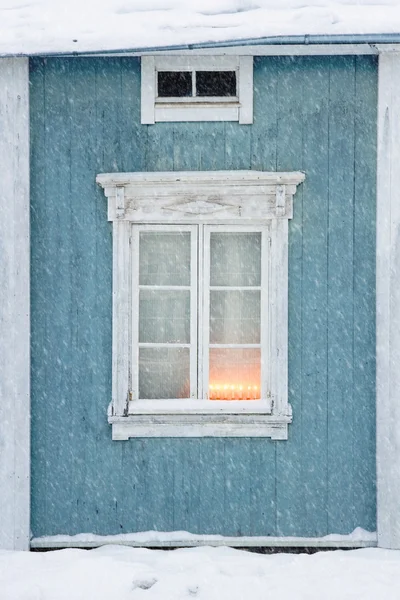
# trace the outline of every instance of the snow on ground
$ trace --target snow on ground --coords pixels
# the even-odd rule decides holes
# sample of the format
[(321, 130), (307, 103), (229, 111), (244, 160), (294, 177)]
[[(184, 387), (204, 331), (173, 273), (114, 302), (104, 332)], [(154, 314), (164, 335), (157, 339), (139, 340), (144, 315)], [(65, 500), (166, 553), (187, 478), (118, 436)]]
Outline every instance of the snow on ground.
[(316, 34), (400, 33), (400, 0), (122, 0), (0, 0), (0, 54), (83, 51), (137, 48), (274, 36)]
[(221, 547), (188, 548), (170, 551), (142, 549), (111, 545), (92, 550), (69, 549), (43, 553), (29, 553), (0, 551), (0, 600), (176, 600), (197, 598), (201, 600), (379, 600), (398, 600), (400, 596), (400, 552), (377, 549), (320, 552), (313, 555), (301, 554), (285, 554), (263, 555)]

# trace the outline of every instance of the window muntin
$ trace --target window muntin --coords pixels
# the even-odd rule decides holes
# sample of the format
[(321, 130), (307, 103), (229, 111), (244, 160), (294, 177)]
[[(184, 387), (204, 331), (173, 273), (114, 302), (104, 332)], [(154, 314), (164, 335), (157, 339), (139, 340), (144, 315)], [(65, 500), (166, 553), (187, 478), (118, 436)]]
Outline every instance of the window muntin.
[(132, 225), (133, 279), (133, 358), (132, 362), (133, 394), (131, 406), (134, 410), (135, 401), (194, 400), (198, 402), (219, 401), (224, 404), (230, 401), (260, 400), (268, 395), (267, 372), (262, 374), (261, 364), (267, 365), (267, 346), (263, 345), (262, 335), (263, 330), (261, 305), (265, 295), (268, 278), (263, 272), (269, 264), (262, 265), (262, 255), (267, 243), (268, 227), (216, 226), (203, 225), (183, 227), (171, 225)]

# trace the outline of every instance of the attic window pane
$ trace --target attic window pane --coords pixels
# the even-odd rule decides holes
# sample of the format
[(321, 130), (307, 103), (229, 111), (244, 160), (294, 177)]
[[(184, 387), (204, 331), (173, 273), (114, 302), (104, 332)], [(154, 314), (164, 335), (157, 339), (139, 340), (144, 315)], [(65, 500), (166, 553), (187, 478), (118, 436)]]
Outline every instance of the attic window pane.
[(196, 71), (196, 96), (217, 97), (233, 97), (237, 95), (236, 86), (236, 71)]
[(158, 97), (188, 97), (192, 96), (192, 73), (183, 71), (160, 71), (158, 74)]

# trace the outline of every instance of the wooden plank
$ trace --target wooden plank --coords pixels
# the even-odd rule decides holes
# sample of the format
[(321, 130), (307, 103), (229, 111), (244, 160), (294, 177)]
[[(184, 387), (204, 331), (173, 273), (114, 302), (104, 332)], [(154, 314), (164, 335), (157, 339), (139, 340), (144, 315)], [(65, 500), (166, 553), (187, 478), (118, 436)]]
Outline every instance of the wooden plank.
[(251, 469), (250, 454), (250, 442), (249, 438), (239, 439), (227, 438), (224, 443), (224, 516), (223, 529), (220, 525), (220, 532), (222, 531), (227, 535), (241, 536), (250, 534), (251, 528), (251, 514), (249, 509), (251, 505), (251, 481), (253, 473)]
[(121, 144), (124, 149), (122, 157), (122, 161), (121, 170), (124, 172), (145, 170), (145, 164), (147, 140), (147, 133), (149, 128), (140, 124), (140, 112), (141, 108), (140, 97), (141, 84), (140, 75), (140, 60), (132, 58), (122, 58), (120, 62), (121, 76), (121, 97), (122, 109), (120, 117), (121, 121), (120, 135), (121, 137)]
[(2, 340), (7, 343), (7, 351), (0, 352), (0, 438), (1, 442), (0, 463), (0, 547), (7, 549), (24, 550), (29, 548), (30, 526), (30, 366), (30, 293), (29, 178), (29, 67), (27, 58), (2, 58), (0, 62), (0, 204), (2, 217), (0, 224), (0, 243), (2, 262), (0, 277), (0, 316)]
[[(95, 176), (97, 164), (96, 147), (97, 120), (96, 115), (96, 76), (95, 61), (87, 59), (69, 61), (68, 96), (70, 103), (70, 132), (71, 138), (70, 163), (66, 168), (69, 172), (71, 193), (69, 207), (64, 210), (71, 213), (71, 262), (70, 283), (72, 290), (70, 320), (67, 326), (71, 328), (71, 365), (70, 398), (71, 414), (69, 426), (70, 430), (70, 443), (73, 449), (70, 477), (70, 494), (74, 500), (70, 528), (76, 531), (85, 531), (94, 522), (96, 503), (95, 478), (87, 477), (88, 465), (95, 463), (98, 458), (96, 438), (92, 433), (91, 420), (95, 422), (99, 412), (99, 399), (101, 395), (98, 385), (97, 371), (101, 371), (97, 349), (100, 343), (101, 332), (104, 326), (98, 318), (96, 308), (98, 295), (97, 282), (97, 217), (101, 204), (97, 207)], [(91, 198), (91, 202), (82, 202), (82, 198)]]
[(198, 522), (199, 530), (206, 534), (211, 533), (218, 534), (222, 531), (227, 519), (225, 511), (226, 478), (224, 470), (225, 463), (224, 456), (226, 439), (220, 438), (206, 438), (201, 440), (199, 456), (199, 465), (195, 475), (199, 477), (201, 487), (200, 490), (200, 500), (198, 508)]
[[(111, 430), (107, 422), (107, 406), (111, 399), (111, 291), (111, 268), (112, 262), (111, 229), (106, 220), (105, 207), (99, 196), (102, 190), (97, 190), (97, 196), (92, 198), (92, 210), (96, 210), (96, 251), (97, 255), (96, 274), (96, 295), (95, 312), (98, 316), (98, 343), (92, 360), (97, 361), (99, 382), (98, 397), (92, 399), (97, 402), (98, 410), (92, 423), (96, 432), (96, 448), (97, 456), (91, 458), (89, 476), (93, 479), (96, 492), (94, 511), (91, 515), (100, 531), (111, 531), (120, 530), (120, 507), (124, 504), (121, 478), (123, 445), (112, 443)], [(124, 125), (123, 118), (122, 83), (121, 59), (98, 59), (96, 63), (96, 88), (95, 88), (97, 120), (95, 146), (99, 159), (97, 165), (98, 173), (105, 166), (115, 173), (122, 170), (124, 151), (121, 134)], [(86, 260), (91, 260), (87, 253)], [(101, 469), (95, 466), (101, 464)]]
[(45, 187), (45, 167), (44, 163), (45, 149), (45, 65), (43, 59), (30, 59), (30, 114), (31, 136), (31, 180), (30, 185), (31, 207), (31, 531), (35, 537), (46, 533), (45, 522), (47, 500), (44, 491), (46, 487), (46, 440), (45, 436), (46, 416), (46, 403), (45, 390), (46, 378), (45, 359), (46, 337), (47, 333), (44, 321), (49, 301), (43, 285), (47, 268), (46, 239), (47, 217), (43, 191)]
[(276, 59), (264, 58), (254, 58), (254, 112), (253, 125), (251, 129), (251, 168), (259, 170), (276, 171), (277, 116), (278, 99), (277, 95), (278, 85), (278, 76)]
[(228, 170), (245, 170), (250, 169), (251, 163), (251, 126), (245, 125), (241, 125), (237, 123), (225, 123), (225, 168)]
[[(45, 74), (45, 111), (46, 143), (44, 159), (45, 187), (43, 191), (47, 217), (46, 229), (44, 238), (47, 268), (42, 283), (48, 301), (46, 314), (40, 316), (41, 326), (47, 328), (44, 352), (45, 385), (42, 399), (46, 404), (46, 422), (42, 425), (46, 442), (46, 486), (42, 493), (46, 498), (46, 516), (43, 528), (54, 533), (69, 530), (76, 503), (74, 494), (65, 495), (63, 503), (60, 503), (60, 490), (70, 489), (73, 458), (68, 440), (75, 433), (70, 430), (72, 411), (70, 400), (73, 365), (71, 359), (71, 347), (72, 333), (70, 325), (72, 302), (72, 290), (70, 282), (73, 249), (71, 236), (72, 218), (69, 208), (71, 200), (69, 167), (71, 156), (71, 141), (69, 120), (70, 110), (68, 82), (69, 63), (60, 59), (54, 59), (46, 63)], [(56, 476), (57, 486), (53, 483)]]
[(249, 440), (250, 472), (250, 502), (249, 506), (250, 520), (250, 535), (275, 535), (277, 531), (277, 496), (278, 476), (276, 461), (276, 451), (280, 444), (278, 444), (269, 440), (253, 438)]
[(202, 530), (199, 526), (199, 510), (201, 483), (199, 475), (200, 463), (200, 448), (204, 440), (194, 439), (174, 439), (174, 445), (176, 456), (176, 466), (174, 474), (174, 530), (179, 531), (186, 530), (197, 533)]
[(327, 261), (329, 166), (328, 162), (329, 58), (304, 58), (303, 130), (303, 165), (307, 176), (303, 186), (303, 238), (302, 343), (302, 424), (303, 430), (302, 443), (299, 453), (302, 466), (302, 475), (304, 482), (304, 518), (301, 529), (304, 535), (320, 536), (327, 533), (327, 403)]
[(239, 75), (239, 98), (241, 105), (239, 112), (239, 124), (253, 124), (253, 92), (254, 88), (253, 79), (253, 56), (240, 56), (239, 61), (240, 68)]
[(154, 104), (156, 93), (155, 70), (155, 58), (151, 56), (146, 56), (141, 59), (141, 121), (142, 124), (155, 124), (155, 109)]
[(400, 315), (399, 264), (400, 208), (399, 191), (400, 187), (399, 172), (400, 151), (398, 142), (400, 131), (400, 118), (398, 100), (398, 92), (400, 85), (400, 54), (396, 51), (379, 56), (378, 134), (377, 224), (376, 269), (376, 284), (377, 382), (377, 507), (378, 546), (395, 549), (400, 548), (400, 523), (398, 517), (398, 504), (400, 492), (400, 479), (398, 465), (400, 453), (400, 441), (398, 431), (399, 413), (400, 375), (399, 365), (400, 355)]
[(200, 152), (200, 170), (208, 171), (211, 170), (217, 171), (225, 168), (225, 123), (203, 123), (198, 129), (198, 134), (201, 141), (199, 152)]
[(200, 153), (201, 141), (201, 132), (202, 124), (190, 123), (177, 123), (172, 125), (173, 129), (173, 147), (169, 150), (173, 157), (173, 167), (174, 171), (196, 171), (200, 170), (201, 152)]
[(330, 62), (329, 128), (329, 198), (328, 263), (328, 303), (327, 307), (328, 323), (328, 467), (328, 532), (349, 533), (360, 523), (354, 521), (352, 484), (353, 480), (353, 446), (354, 442), (353, 425), (358, 413), (358, 404), (353, 395), (353, 279), (355, 267), (353, 263), (354, 253), (353, 233), (354, 229), (354, 175), (353, 171), (355, 136), (354, 128), (355, 110), (355, 59), (351, 57), (331, 57)]
[(376, 531), (376, 396), (375, 392), (376, 380), (375, 348), (376, 340), (375, 330), (376, 318), (375, 311), (376, 289), (375, 279), (376, 209), (376, 168), (377, 156), (376, 139), (378, 71), (376, 59), (372, 57), (356, 58), (355, 160), (354, 251), (354, 405), (353, 432), (354, 439), (353, 450), (353, 476), (352, 487), (353, 491), (354, 521), (366, 530)]
[(148, 126), (146, 157), (146, 171), (174, 171), (174, 124), (170, 123), (158, 123), (157, 126)]
[[(302, 475), (301, 463), (298, 459), (302, 441), (302, 281), (302, 217), (303, 191), (300, 185), (293, 200), (294, 219), (289, 222), (289, 263), (288, 322), (289, 402), (292, 406), (294, 416), (293, 423), (289, 428), (288, 440), (276, 445), (276, 475), (277, 535), (295, 535), (304, 525), (304, 504), (303, 493), (305, 482)], [(303, 122), (298, 117), (301, 108), (304, 91), (303, 84), (303, 64), (301, 59), (283, 59), (279, 60), (277, 147), (277, 169), (290, 171), (303, 169)]]
[(209, 546), (213, 547), (254, 548), (313, 548), (336, 549), (351, 549), (376, 547), (376, 540), (372, 539), (358, 540), (346, 539), (333, 539), (297, 537), (251, 536), (236, 537), (213, 535), (201, 535), (185, 539), (182, 535), (182, 539), (174, 535), (169, 539), (156, 539), (152, 531), (146, 541), (141, 534), (140, 539), (113, 538), (105, 536), (94, 541), (90, 537), (86, 538), (79, 536), (79, 540), (67, 537), (55, 540), (48, 538), (34, 538), (31, 543), (32, 549), (88, 548), (95, 548), (110, 544), (116, 544), (121, 546), (169, 549), (177, 548)]

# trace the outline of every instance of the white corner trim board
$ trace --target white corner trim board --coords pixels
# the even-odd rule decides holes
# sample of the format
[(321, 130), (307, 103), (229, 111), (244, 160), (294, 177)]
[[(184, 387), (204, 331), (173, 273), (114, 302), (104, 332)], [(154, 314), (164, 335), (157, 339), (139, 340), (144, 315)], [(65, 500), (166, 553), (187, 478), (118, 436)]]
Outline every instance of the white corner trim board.
[(376, 265), (376, 277), (377, 377), (377, 506), (378, 545), (385, 548), (400, 549), (400, 437), (399, 433), (400, 409), (400, 228), (400, 107), (399, 99), (400, 89), (400, 53), (395, 46), (387, 49), (383, 48), (379, 58), (378, 140), (377, 230)]
[[(288, 400), (287, 378), (288, 362), (288, 221), (293, 215), (293, 197), (297, 187), (304, 179), (304, 174), (299, 172), (216, 171), (212, 172), (178, 172), (101, 174), (96, 177), (108, 200), (108, 219), (113, 222), (113, 370), (112, 401), (108, 416), (114, 440), (125, 440), (131, 437), (268, 437), (278, 440), (287, 439), (292, 413)], [(253, 401), (210, 401), (207, 333), (209, 293), (209, 232), (256, 232), (261, 236), (261, 337), (259, 346), (262, 357), (260, 397)], [(139, 235), (160, 231), (185, 232), (190, 235), (192, 247), (191, 320), (196, 310), (190, 338), (190, 399), (144, 399), (139, 392), (139, 276)], [(201, 267), (205, 270), (199, 278), (192, 275)], [(196, 340), (197, 325), (202, 335)]]
[(0, 58), (0, 208), (1, 212), (0, 227), (1, 267), (0, 272), (0, 318), (3, 349), (0, 353), (0, 549), (29, 550), (30, 512), (30, 344), (29, 336), (30, 322), (29, 274), (30, 270), (29, 207), (29, 123), (28, 58)]

